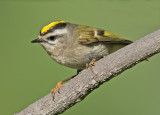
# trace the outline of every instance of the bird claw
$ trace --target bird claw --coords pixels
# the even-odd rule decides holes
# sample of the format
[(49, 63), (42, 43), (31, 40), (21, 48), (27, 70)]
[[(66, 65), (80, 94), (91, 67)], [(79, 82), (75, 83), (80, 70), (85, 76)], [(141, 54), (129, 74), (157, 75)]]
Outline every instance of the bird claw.
[(63, 85), (63, 81), (61, 81), (57, 83), (56, 88), (53, 88), (51, 92), (53, 100), (54, 100), (55, 93), (58, 92), (60, 95), (60, 89)]
[(86, 64), (86, 66), (87, 69), (90, 67), (91, 70), (94, 74), (93, 67), (95, 65), (96, 59), (94, 59), (88, 64)]
[(102, 58), (103, 57), (99, 57), (92, 59), (92, 61), (88, 64), (86, 64), (86, 67), (88, 70), (89, 66), (91, 70), (94, 74), (93, 67), (94, 66), (96, 61)]

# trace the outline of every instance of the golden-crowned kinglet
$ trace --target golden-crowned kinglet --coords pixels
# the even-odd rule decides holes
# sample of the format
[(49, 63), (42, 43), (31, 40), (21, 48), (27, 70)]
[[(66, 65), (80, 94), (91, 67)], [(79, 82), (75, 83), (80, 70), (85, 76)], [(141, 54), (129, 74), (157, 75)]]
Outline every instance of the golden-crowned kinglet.
[[(108, 31), (102, 30), (104, 29), (99, 29), (83, 25), (73, 24), (68, 22), (62, 21), (57, 21), (49, 24), (43, 27), (40, 32), (38, 38), (32, 41), (32, 43), (40, 43), (47, 52), (51, 57), (53, 59), (60, 64), (64, 65), (65, 66), (79, 70), (79, 71), (86, 68), (86, 64), (91, 64), (89, 63), (94, 61), (91, 60), (97, 61), (96, 60), (98, 59), (108, 55), (109, 54), (131, 43), (132, 43), (132, 41), (125, 39), (114, 34)], [(61, 87), (63, 82), (67, 80), (72, 79), (70, 78), (65, 80), (58, 83), (56, 87), (51, 94), (55, 95), (53, 94)], [(92, 63), (91, 63), (92, 66), (94, 64)]]

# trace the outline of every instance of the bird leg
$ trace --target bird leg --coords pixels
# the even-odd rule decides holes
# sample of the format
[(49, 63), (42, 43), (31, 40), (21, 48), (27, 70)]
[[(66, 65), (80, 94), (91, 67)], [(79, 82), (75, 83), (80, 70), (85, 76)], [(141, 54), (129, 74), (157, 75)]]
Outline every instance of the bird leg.
[(54, 101), (54, 97), (57, 90), (59, 94), (60, 92), (59, 91), (61, 87), (62, 87), (64, 82), (68, 81), (74, 77), (76, 76), (72, 76), (72, 77), (66, 79), (57, 83), (56, 87), (52, 89), (51, 93)]
[(92, 66), (94, 66), (94, 63), (103, 57), (99, 57), (92, 59), (92, 61), (88, 64), (86, 64), (86, 65), (87, 70), (90, 66), (91, 71), (94, 73)]
[(75, 77), (77, 75), (78, 75), (78, 73), (82, 70), (77, 70), (77, 74), (73, 76), (64, 80), (57, 83), (56, 88), (53, 88), (51, 92), (53, 99), (54, 101), (54, 97), (57, 90), (59, 94), (60, 92), (59, 91), (60, 89), (63, 85), (63, 83), (68, 81)]

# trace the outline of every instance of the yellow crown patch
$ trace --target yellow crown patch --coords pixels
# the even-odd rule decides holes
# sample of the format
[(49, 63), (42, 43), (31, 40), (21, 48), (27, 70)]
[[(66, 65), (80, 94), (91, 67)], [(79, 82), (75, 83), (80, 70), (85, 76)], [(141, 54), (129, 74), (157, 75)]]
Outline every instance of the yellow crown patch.
[(64, 21), (55, 21), (57, 22), (52, 22), (49, 24), (45, 26), (41, 29), (41, 34), (44, 34), (50, 29), (56, 25), (60, 23), (67, 23)]

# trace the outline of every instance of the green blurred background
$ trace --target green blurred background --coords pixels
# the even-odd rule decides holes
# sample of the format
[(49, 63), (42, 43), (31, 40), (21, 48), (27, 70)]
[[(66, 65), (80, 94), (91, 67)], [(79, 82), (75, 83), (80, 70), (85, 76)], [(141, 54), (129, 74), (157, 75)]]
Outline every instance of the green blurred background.
[[(41, 28), (50, 22), (60, 20), (64, 20), (69, 22), (91, 26), (108, 30), (121, 36), (134, 41), (160, 28), (160, 0), (47, 0), (43, 1), (33, 0), (10, 1), (4, 0), (0, 2), (0, 69), (0, 115), (11, 115), (22, 110), (30, 104), (41, 98), (50, 92), (53, 87), (55, 87), (57, 82), (75, 74), (76, 74), (76, 70), (61, 66), (52, 60), (39, 44), (31, 44), (30, 41), (36, 38)], [(93, 92), (82, 101), (63, 113), (63, 115), (118, 115), (160, 115), (160, 82), (160, 56), (159, 54), (149, 59), (149, 61), (145, 61), (126, 71), (117, 77), (106, 83)]]

